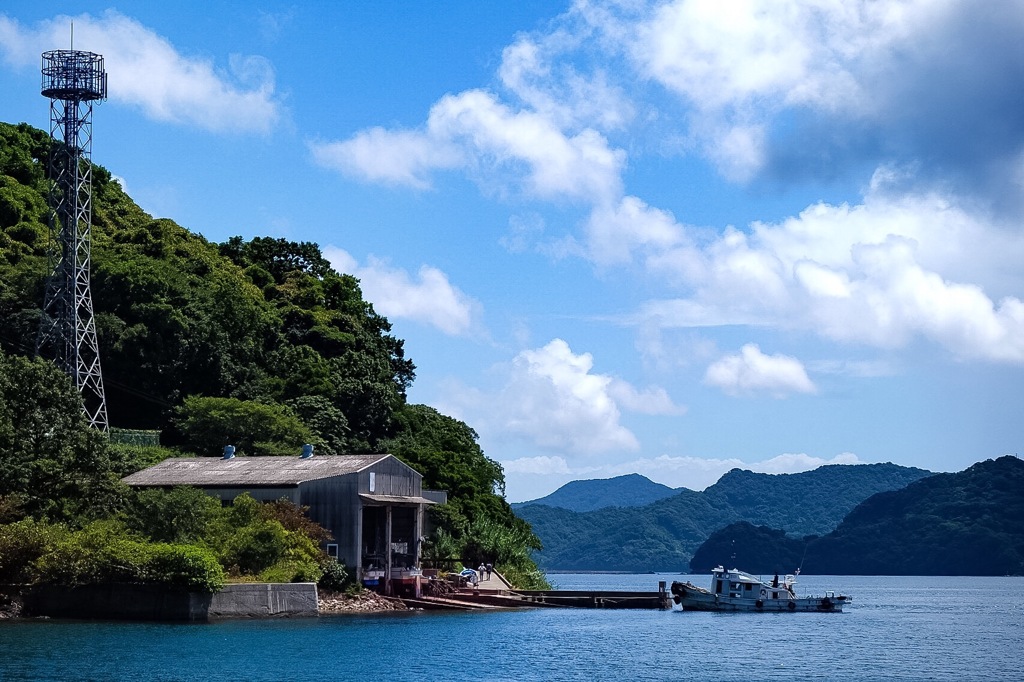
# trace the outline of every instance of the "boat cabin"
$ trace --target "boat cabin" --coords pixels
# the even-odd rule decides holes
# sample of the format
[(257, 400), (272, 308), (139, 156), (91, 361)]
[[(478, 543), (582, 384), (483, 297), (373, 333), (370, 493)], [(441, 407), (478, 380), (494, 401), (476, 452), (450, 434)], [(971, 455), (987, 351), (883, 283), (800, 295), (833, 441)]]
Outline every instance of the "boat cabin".
[(795, 575), (787, 574), (781, 582), (778, 575), (769, 583), (748, 573), (734, 569), (726, 570), (721, 565), (712, 570), (712, 594), (734, 598), (743, 598), (767, 600), (790, 599), (795, 597), (793, 586), (795, 582)]

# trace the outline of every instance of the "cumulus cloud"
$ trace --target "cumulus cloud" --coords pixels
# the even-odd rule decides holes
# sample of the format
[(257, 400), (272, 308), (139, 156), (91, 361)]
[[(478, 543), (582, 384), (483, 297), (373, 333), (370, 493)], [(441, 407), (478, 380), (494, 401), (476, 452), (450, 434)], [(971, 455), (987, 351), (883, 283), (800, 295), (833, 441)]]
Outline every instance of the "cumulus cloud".
[(312, 143), (314, 158), (323, 165), (369, 180), (385, 181), (422, 188), (429, 185), (427, 173), (436, 169), (459, 167), (477, 174), (485, 184), (492, 175), (514, 177), (528, 194), (545, 199), (579, 199), (594, 201), (621, 193), (619, 173), (625, 157), (621, 151), (610, 148), (604, 137), (593, 129), (585, 129), (575, 134), (566, 134), (545, 116), (529, 110), (516, 110), (501, 102), (494, 94), (481, 90), (469, 90), (456, 95), (446, 95), (432, 107), (425, 131), (370, 129), (344, 141)]
[(557, 456), (536, 456), (534, 457), (525, 457), (501, 462), (505, 473), (518, 474), (548, 475), (565, 474), (570, 474), (571, 472), (565, 459)]
[(322, 166), (370, 181), (422, 189), (430, 187), (429, 173), (435, 169), (459, 166), (462, 162), (461, 153), (452, 145), (424, 134), (411, 131), (388, 131), (378, 126), (361, 132), (347, 140), (330, 142), (310, 142), (308, 146), (315, 162)]
[(745, 344), (739, 354), (725, 356), (708, 367), (704, 379), (706, 384), (719, 388), (729, 395), (744, 395), (762, 393), (768, 393), (776, 397), (782, 397), (794, 393), (814, 393), (816, 389), (798, 359), (782, 355), (764, 355), (756, 344)]
[(414, 276), (402, 269), (391, 266), (385, 261), (371, 257), (365, 265), (361, 265), (345, 250), (331, 246), (323, 248), (323, 254), (336, 270), (351, 274), (358, 278), (365, 298), (373, 304), (376, 310), (387, 317), (395, 319), (409, 319), (432, 326), (451, 336), (467, 335), (480, 331), (482, 310), (481, 304), (451, 284), (446, 274), (436, 268), (424, 264)]
[(676, 416), (685, 414), (687, 410), (682, 406), (676, 405), (664, 388), (656, 386), (651, 386), (641, 390), (622, 380), (615, 379), (608, 386), (609, 393), (622, 408), (628, 411), (643, 414)]
[(502, 370), (503, 386), (489, 393), (454, 385), (448, 387), (449, 398), (443, 409), (473, 422), (480, 432), (482, 440), (491, 443), (525, 442), (530, 447), (566, 455), (588, 458), (602, 453), (637, 451), (640, 443), (634, 433), (622, 424), (623, 412), (668, 415), (681, 415), (686, 409), (675, 404), (664, 389), (654, 386), (639, 389), (616, 377), (594, 372), (594, 357), (588, 353), (575, 354), (565, 340), (554, 339), (543, 347), (523, 350)]
[(600, 204), (592, 211), (586, 224), (588, 258), (600, 265), (619, 265), (632, 262), (636, 253), (657, 253), (686, 241), (685, 232), (670, 213), (650, 206), (636, 196), (626, 196), (618, 204)]
[(502, 392), (501, 404), (505, 406), (503, 429), (510, 434), (526, 438), (538, 446), (581, 454), (619, 450), (637, 450), (639, 444), (634, 434), (620, 423), (621, 411), (609, 391), (612, 377), (591, 373), (594, 358), (588, 353), (574, 354), (567, 343), (560, 339), (555, 339), (542, 348), (522, 351), (513, 361), (510, 380)]
[(9, 64), (19, 68), (38, 67), (39, 53), (68, 43), (68, 25), (74, 21), (77, 48), (101, 54), (104, 58), (110, 99), (138, 107), (150, 118), (189, 125), (216, 132), (246, 132), (269, 133), (282, 116), (281, 105), (275, 95), (275, 77), (271, 63), (259, 56), (229, 55), (227, 68), (218, 67), (209, 59), (183, 55), (166, 39), (140, 23), (110, 9), (98, 18), (87, 14), (74, 17), (60, 16), (29, 27), (0, 14), (0, 53)]
[(520, 35), (514, 43), (504, 49), (498, 75), (502, 83), (527, 106), (563, 129), (576, 129), (591, 127), (600, 130), (613, 130), (625, 126), (634, 116), (634, 108), (620, 86), (610, 82), (604, 69), (596, 69), (586, 76), (572, 63), (558, 58), (565, 52), (578, 49), (586, 38), (563, 31), (557, 31), (546, 35)]
[(963, 183), (992, 183), (1002, 160), (1016, 156), (1024, 145), (1024, 128), (1015, 86), (1024, 76), (1024, 61), (1018, 48), (1024, 36), (1024, 15), (1012, 0), (979, 4), (965, 0), (936, 3), (925, 0), (862, 0), (840, 3), (810, 1), (779, 3), (768, 0), (744, 0), (723, 5), (713, 0), (674, 0), (649, 7), (600, 2), (579, 2), (577, 12), (591, 29), (609, 37), (630, 59), (641, 76), (657, 83), (681, 100), (694, 137), (727, 177), (745, 181), (768, 165), (776, 173), (820, 173), (845, 156), (882, 153), (901, 158), (929, 159), (929, 167), (956, 172)]
[(828, 339), (897, 349), (920, 337), (941, 345), (957, 357), (1016, 363), (1024, 363), (1024, 305), (1014, 293), (1023, 288), (1016, 264), (1024, 257), (1024, 236), (967, 212), (954, 198), (937, 193), (893, 195), (875, 187), (860, 205), (818, 203), (778, 223), (753, 223), (747, 232), (731, 229), (703, 245), (682, 244), (648, 257), (648, 266), (692, 292), (684, 297), (646, 302), (637, 321), (662, 327), (689, 327), (734, 324), (801, 329)]

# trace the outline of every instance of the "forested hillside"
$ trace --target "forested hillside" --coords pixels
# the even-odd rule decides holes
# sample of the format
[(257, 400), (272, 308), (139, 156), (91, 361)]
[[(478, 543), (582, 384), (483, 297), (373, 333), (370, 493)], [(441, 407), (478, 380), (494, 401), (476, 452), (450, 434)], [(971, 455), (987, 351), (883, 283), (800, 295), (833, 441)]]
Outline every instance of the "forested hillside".
[(733, 469), (702, 493), (684, 489), (677, 494), (643, 507), (603, 509), (581, 513), (534, 504), (517, 507), (515, 512), (531, 524), (545, 548), (534, 555), (540, 567), (550, 570), (686, 571), (694, 552), (713, 532), (737, 521), (776, 526), (796, 536), (832, 530), (856, 505), (877, 492), (897, 489), (930, 474), (926, 471), (889, 464), (868, 465), (835, 465), (797, 474), (771, 475)]
[(713, 534), (694, 554), (692, 570), (702, 572), (724, 563), (754, 572), (791, 571), (802, 564), (804, 572), (819, 574), (942, 575), (1024, 575), (1024, 462), (1013, 456), (1006, 456), (982, 462), (956, 474), (936, 474), (898, 490), (876, 494), (857, 506), (834, 531), (824, 536), (788, 537), (782, 531), (743, 523), (733, 524)]
[(641, 475), (636, 473), (605, 479), (581, 480), (569, 482), (545, 497), (527, 502), (513, 504), (513, 509), (530, 504), (542, 505), (579, 512), (591, 511), (607, 507), (639, 507), (678, 494), (678, 490), (656, 483)]
[[(451, 502), (436, 515), (443, 532), (437, 540), (453, 555), (487, 546), (505, 546), (505, 567), (525, 576), (533, 571), (527, 550), (538, 543), (526, 523), (516, 517), (503, 498), (504, 476), (500, 465), (484, 455), (470, 426), (405, 399), (416, 370), (388, 321), (363, 299), (357, 279), (334, 271), (316, 244), (261, 237), (213, 243), (166, 218), (153, 218), (137, 206), (105, 168), (93, 167), (92, 293), (111, 426), (161, 431), (161, 443), (180, 452), (212, 457), (230, 442), (244, 455), (296, 454), (304, 441), (314, 443), (320, 455), (390, 451), (424, 474), (424, 486), (449, 490)], [(0, 352), (7, 356), (32, 355), (47, 271), (47, 169), (50, 140), (46, 133), (28, 126), (0, 124)], [(27, 493), (24, 476), (0, 477), (0, 497), (8, 502)], [(0, 466), (20, 468), (9, 450), (0, 450)]]
[(780, 529), (795, 535), (824, 534), (834, 529), (856, 505), (878, 492), (899, 489), (932, 473), (924, 470), (887, 463), (857, 465), (827, 465), (805, 473), (767, 475), (739, 469), (729, 471), (702, 493), (715, 504), (725, 505), (735, 510), (739, 518), (758, 524)]

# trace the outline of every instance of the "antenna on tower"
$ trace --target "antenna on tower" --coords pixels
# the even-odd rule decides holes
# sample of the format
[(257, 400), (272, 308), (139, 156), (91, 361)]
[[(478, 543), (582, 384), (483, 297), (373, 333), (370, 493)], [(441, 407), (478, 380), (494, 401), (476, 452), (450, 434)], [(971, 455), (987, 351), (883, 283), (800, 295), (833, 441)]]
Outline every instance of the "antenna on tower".
[(70, 376), (82, 395), (84, 410), (91, 426), (104, 431), (109, 427), (90, 286), (91, 271), (92, 167), (91, 158), (93, 101), (107, 99), (107, 78), (102, 55), (72, 49), (43, 52), (41, 95), (50, 98), (50, 227), (51, 233), (50, 266), (36, 346), (36, 354), (51, 358)]

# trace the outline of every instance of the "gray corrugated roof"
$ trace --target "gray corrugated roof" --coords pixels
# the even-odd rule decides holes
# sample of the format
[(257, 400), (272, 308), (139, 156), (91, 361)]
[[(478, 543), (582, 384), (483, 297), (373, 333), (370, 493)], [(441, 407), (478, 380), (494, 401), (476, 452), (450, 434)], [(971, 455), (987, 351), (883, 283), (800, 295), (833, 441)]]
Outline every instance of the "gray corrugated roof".
[(302, 482), (358, 472), (392, 455), (386, 454), (363, 455), (317, 456), (305, 459), (293, 456), (239, 457), (225, 460), (219, 457), (171, 458), (149, 468), (125, 477), (123, 482), (135, 486), (172, 486), (181, 485), (234, 487), (280, 485), (297, 485)]

